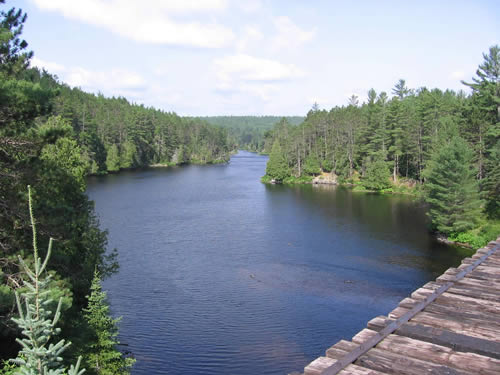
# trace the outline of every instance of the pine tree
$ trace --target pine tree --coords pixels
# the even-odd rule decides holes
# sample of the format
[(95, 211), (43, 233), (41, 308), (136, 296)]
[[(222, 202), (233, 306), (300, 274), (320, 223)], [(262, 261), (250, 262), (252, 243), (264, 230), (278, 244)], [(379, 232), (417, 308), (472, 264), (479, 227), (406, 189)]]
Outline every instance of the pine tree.
[(107, 170), (110, 172), (114, 172), (119, 171), (120, 167), (120, 160), (118, 148), (116, 144), (113, 144), (109, 149), (107, 155), (106, 162)]
[(466, 231), (474, 226), (480, 211), (480, 204), (477, 180), (475, 178), (476, 173), (472, 165), (472, 152), (465, 141), (456, 134), (448, 142), (436, 150), (424, 172), (426, 195), (425, 199), (430, 206), (429, 213), (434, 228), (445, 234), (458, 233)]
[(285, 178), (289, 176), (289, 171), (288, 164), (282, 151), (278, 140), (275, 140), (273, 144), (272, 148), (266, 168), (266, 175), (277, 182), (282, 182)]
[(119, 343), (116, 338), (118, 331), (117, 325), (120, 320), (111, 318), (109, 314), (109, 307), (106, 300), (106, 292), (102, 291), (100, 276), (96, 270), (94, 276), (91, 286), (91, 293), (88, 297), (88, 306), (84, 311), (84, 315), (94, 337), (90, 346), (90, 351), (87, 362), (88, 367), (92, 369), (96, 374), (103, 375), (129, 374), (129, 371), (135, 360), (131, 358), (126, 358), (115, 348)]
[[(60, 317), (62, 298), (60, 298), (54, 316), (48, 309), (52, 301), (49, 297), (49, 287), (50, 275), (42, 276), (51, 254), (53, 240), (50, 238), (48, 249), (43, 263), (39, 257), (38, 252), (35, 221), (32, 207), (31, 190), (28, 185), (29, 209), (33, 236), (34, 270), (19, 256), (19, 260), (29, 280), (24, 282), (26, 290), (21, 292), (21, 296), (16, 292), (16, 299), (19, 317), (12, 319), (22, 331), (24, 338), (15, 340), (22, 346), (17, 359), (10, 360), (19, 366), (17, 374), (28, 375), (57, 375), (62, 374), (66, 371), (61, 364), (62, 360), (61, 355), (71, 343), (63, 339), (55, 344), (49, 343), (53, 337), (59, 333), (60, 329), (56, 325)], [(82, 375), (86, 370), (79, 370), (81, 356), (77, 362), (76, 366), (71, 365), (68, 375)]]
[(496, 219), (500, 219), (500, 140), (498, 140), (495, 147), (491, 151), (490, 156), (486, 164), (487, 176), (481, 183), (482, 197), (486, 200), (485, 210), (489, 217)]
[(373, 190), (378, 191), (391, 187), (390, 176), (390, 172), (386, 161), (383, 152), (379, 152), (374, 155), (374, 160), (368, 162), (366, 170), (365, 175), (361, 180), (362, 186), (369, 190)]
[(305, 160), (303, 169), (305, 174), (312, 175), (317, 175), (321, 173), (321, 168), (320, 163), (318, 157), (314, 154), (310, 154)]
[(127, 141), (123, 144), (122, 151), (120, 157), (120, 168), (130, 168), (134, 166), (135, 162), (136, 148), (133, 142), (129, 141)]

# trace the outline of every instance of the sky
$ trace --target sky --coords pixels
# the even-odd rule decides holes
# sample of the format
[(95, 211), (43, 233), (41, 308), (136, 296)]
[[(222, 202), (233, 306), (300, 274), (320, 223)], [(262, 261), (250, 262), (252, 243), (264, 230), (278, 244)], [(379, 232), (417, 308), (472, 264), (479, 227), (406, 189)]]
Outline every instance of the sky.
[(108, 96), (123, 96), (132, 102), (184, 115), (305, 115), (316, 101), (322, 109), (345, 105), (353, 93), (363, 103), (370, 88), (389, 93), (399, 79), (405, 79), (409, 88), (422, 87), (459, 90), (468, 90), (459, 80), (470, 81), (490, 46), (500, 43), (500, 1), (422, 0), (418, 1), (252, 0), (7, 0), (3, 10), (13, 6), (23, 9), (28, 15), (23, 36), (35, 54), (31, 65), (45, 68), (68, 85)]

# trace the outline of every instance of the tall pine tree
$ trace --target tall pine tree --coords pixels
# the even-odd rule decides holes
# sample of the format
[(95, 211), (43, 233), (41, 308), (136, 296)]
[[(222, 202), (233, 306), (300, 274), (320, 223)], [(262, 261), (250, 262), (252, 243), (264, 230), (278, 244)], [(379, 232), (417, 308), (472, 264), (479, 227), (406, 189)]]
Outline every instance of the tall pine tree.
[(129, 374), (131, 367), (136, 360), (124, 357), (116, 347), (119, 343), (117, 339), (118, 331), (117, 325), (120, 319), (114, 319), (110, 317), (109, 308), (106, 299), (106, 292), (102, 291), (101, 282), (99, 273), (96, 270), (94, 276), (91, 286), (91, 293), (88, 297), (88, 306), (84, 311), (85, 318), (91, 330), (93, 336), (86, 361), (88, 368), (96, 374), (103, 375)]
[(269, 178), (273, 179), (277, 182), (282, 182), (285, 178), (289, 176), (289, 171), (288, 164), (282, 151), (279, 141), (275, 140), (273, 144), (272, 148), (266, 168), (266, 174)]
[(473, 228), (480, 213), (481, 208), (475, 170), (472, 165), (472, 152), (465, 141), (457, 135), (453, 135), (449, 141), (435, 151), (424, 173), (426, 180), (425, 188), (426, 194), (425, 198), (429, 206), (429, 215), (436, 230), (444, 234), (458, 233)]

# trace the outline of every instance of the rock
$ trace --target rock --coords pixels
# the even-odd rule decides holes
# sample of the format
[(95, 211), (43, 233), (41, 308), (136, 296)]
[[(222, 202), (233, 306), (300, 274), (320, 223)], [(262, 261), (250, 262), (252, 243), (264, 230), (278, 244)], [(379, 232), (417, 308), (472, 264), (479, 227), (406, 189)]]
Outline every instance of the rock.
[(312, 183), (315, 184), (323, 184), (336, 185), (337, 183), (337, 176), (333, 173), (322, 173), (322, 174), (313, 178)]

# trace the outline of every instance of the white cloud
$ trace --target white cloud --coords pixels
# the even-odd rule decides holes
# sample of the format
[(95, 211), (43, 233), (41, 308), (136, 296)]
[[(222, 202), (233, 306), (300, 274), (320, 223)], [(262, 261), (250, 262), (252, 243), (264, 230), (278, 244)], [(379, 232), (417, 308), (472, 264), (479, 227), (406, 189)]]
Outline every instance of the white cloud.
[(34, 56), (31, 60), (30, 65), (38, 67), (38, 68), (47, 70), (49, 73), (53, 73), (57, 74), (62, 71), (66, 69), (63, 65), (57, 63), (44, 61)]
[(249, 47), (256, 44), (260, 42), (264, 39), (264, 35), (257, 26), (246, 26), (243, 31), (243, 36), (237, 41), (236, 46), (237, 50), (242, 52), (249, 49)]
[(258, 58), (244, 54), (237, 54), (217, 59), (214, 62), (216, 66), (219, 79), (224, 82), (228, 82), (236, 80), (245, 81), (263, 82), (270, 81), (280, 81), (287, 80), (304, 76), (304, 72), (292, 64), (284, 64), (273, 60)]
[(281, 16), (274, 19), (274, 25), (277, 31), (277, 35), (272, 38), (272, 44), (273, 48), (278, 49), (284, 49), (295, 48), (300, 45), (313, 39), (317, 32), (317, 28), (308, 31), (302, 29), (292, 22), (290, 18), (286, 16)]
[(75, 87), (80, 87), (86, 91), (97, 92), (102, 91), (109, 95), (122, 95), (137, 98), (139, 94), (146, 89), (146, 83), (142, 76), (130, 70), (119, 68), (113, 68), (107, 71), (92, 71), (78, 66), (72, 67), (66, 67), (58, 63), (46, 61), (38, 58), (33, 58), (30, 65), (45, 69), (50, 73), (58, 75), (61, 80), (70, 86)]
[(119, 0), (95, 0), (79, 1), (57, 0), (32, 0), (40, 9), (61, 12), (65, 17), (108, 29), (114, 33), (139, 42), (174, 45), (183, 45), (210, 48), (219, 48), (227, 45), (234, 40), (234, 35), (231, 29), (214, 22), (208, 23), (202, 23), (194, 20), (180, 22), (173, 17), (182, 15), (186, 19), (194, 13), (204, 13), (224, 10), (228, 3), (224, 0)]
[(247, 13), (253, 13), (258, 11), (262, 9), (263, 5), (261, 0), (244, 0), (238, 2), (242, 10)]
[(302, 77), (306, 74), (293, 64), (285, 64), (272, 60), (260, 58), (244, 54), (237, 54), (214, 60), (217, 77), (219, 81), (216, 88), (220, 93), (229, 94), (237, 92), (242, 93), (248, 93), (258, 97), (266, 101), (270, 100), (272, 94), (280, 90), (279, 84)]

